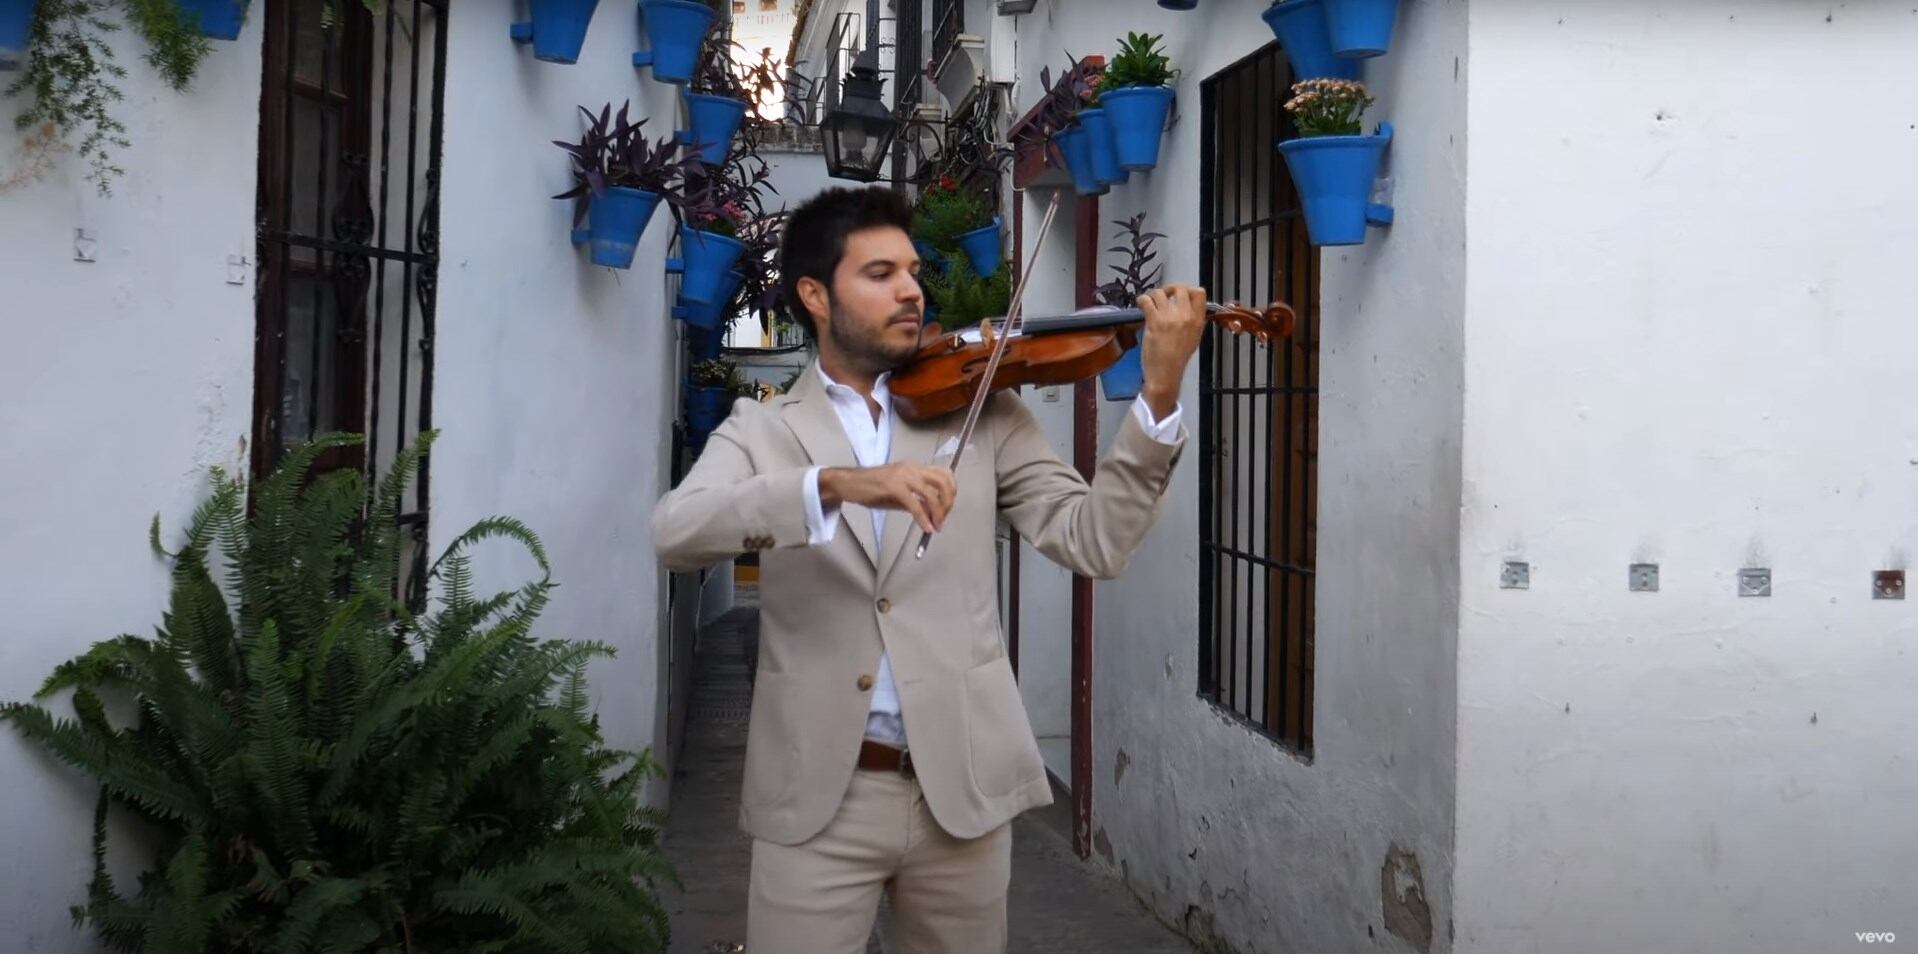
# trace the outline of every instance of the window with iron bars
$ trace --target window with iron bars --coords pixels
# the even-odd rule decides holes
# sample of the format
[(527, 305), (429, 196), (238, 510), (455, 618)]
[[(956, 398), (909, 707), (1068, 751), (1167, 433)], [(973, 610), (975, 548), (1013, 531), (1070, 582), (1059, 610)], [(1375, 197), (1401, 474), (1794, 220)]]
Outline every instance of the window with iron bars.
[(1200, 694), (1295, 752), (1308, 757), (1312, 748), (1318, 421), (1318, 254), (1308, 243), (1299, 201), (1274, 142), (1296, 135), (1281, 107), (1292, 83), (1289, 65), (1274, 44), (1202, 83), (1201, 271), (1215, 301), (1290, 303), (1300, 317), (1292, 337), (1265, 344), (1215, 328), (1208, 331), (1200, 356), (1202, 480), (1200, 499)]
[[(359, 3), (333, 0), (265, 0), (261, 116), (259, 137), (255, 396), (252, 465), (257, 473), (270, 471), (291, 445), (331, 432), (361, 434), (362, 444), (321, 458), (320, 469), (359, 468), (376, 478), (431, 425), (440, 167), (448, 0), (389, 0), (376, 15)], [(428, 469), (423, 462), (401, 521), (412, 530), (405, 595), (417, 604), (423, 597)]]

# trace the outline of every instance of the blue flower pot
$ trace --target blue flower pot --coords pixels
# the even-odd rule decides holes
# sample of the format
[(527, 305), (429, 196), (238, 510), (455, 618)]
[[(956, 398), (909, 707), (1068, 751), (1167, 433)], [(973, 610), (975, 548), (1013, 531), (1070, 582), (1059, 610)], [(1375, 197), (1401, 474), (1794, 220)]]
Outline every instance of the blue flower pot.
[(747, 102), (727, 97), (707, 94), (687, 93), (685, 97), (690, 118), (690, 129), (682, 134), (683, 141), (698, 145), (697, 150), (703, 161), (714, 166), (722, 165), (727, 161), (733, 139), (743, 120), (748, 106)]
[(191, 17), (197, 18), (199, 31), (209, 38), (229, 41), (237, 39), (243, 26), (249, 0), (179, 0), (181, 8)]
[(1158, 0), (1158, 5), (1163, 8), (1175, 10), (1189, 10), (1196, 9), (1197, 5), (1197, 0)]
[[(1135, 400), (1142, 390), (1143, 374), (1140, 347), (1136, 345), (1124, 353), (1120, 359), (1098, 376), (1106, 400), (1115, 402)], [(1143, 339), (1143, 329), (1140, 334), (1141, 344)]]
[(729, 412), (733, 396), (730, 390), (724, 387), (697, 386), (689, 383), (685, 388), (686, 419), (692, 435), (691, 444), (696, 448), (703, 445), (706, 439), (726, 417)]
[(576, 64), (598, 0), (528, 0), (530, 20), (510, 24), (510, 36), (517, 42), (532, 44), (535, 58), (541, 61), (562, 64)]
[(744, 244), (730, 237), (681, 226), (681, 257), (667, 260), (666, 271), (682, 275), (680, 296), (690, 302), (706, 304), (722, 303), (727, 296), (721, 296), (726, 276), (747, 249)]
[(1261, 16), (1278, 38), (1292, 68), (1294, 80), (1328, 78), (1357, 80), (1360, 70), (1358, 61), (1337, 56), (1332, 49), (1324, 0), (1284, 0), (1267, 9)]
[(982, 277), (989, 277), (999, 269), (1003, 261), (1000, 227), (1001, 219), (996, 215), (989, 225), (963, 234), (958, 239), (959, 245), (968, 258), (975, 272)]
[(0, 70), (16, 70), (24, 63), (34, 20), (36, 0), (0, 0)]
[(688, 348), (693, 362), (708, 360), (718, 358), (722, 352), (724, 337), (723, 330), (702, 328), (695, 325), (689, 325), (687, 336)]
[(714, 20), (715, 10), (705, 3), (692, 0), (644, 0), (639, 4), (643, 31), (648, 39), (649, 49), (633, 54), (634, 67), (650, 66), (655, 79), (676, 84), (688, 82), (691, 78), (703, 40)]
[(1089, 152), (1096, 177), (1102, 182), (1112, 184), (1123, 182), (1130, 174), (1120, 166), (1114, 132), (1106, 111), (1101, 108), (1081, 111), (1078, 115), (1082, 126), (1088, 133)]
[(1081, 196), (1101, 195), (1109, 190), (1108, 185), (1098, 179), (1092, 164), (1089, 135), (1083, 127), (1075, 126), (1054, 134), (1053, 140), (1058, 147), (1075, 185), (1075, 192)]
[(607, 187), (604, 195), (592, 198), (588, 212), (588, 227), (574, 231), (573, 242), (589, 244), (591, 261), (596, 265), (624, 269), (631, 267), (638, 241), (643, 234), (660, 200), (658, 193), (625, 187)]
[(1323, 0), (1331, 50), (1336, 55), (1349, 58), (1363, 58), (1381, 56), (1389, 50), (1400, 0)]
[(673, 310), (674, 317), (686, 321), (695, 328), (717, 331), (723, 330), (730, 315), (727, 310), (743, 281), (743, 275), (736, 270), (726, 272), (715, 300), (710, 302), (695, 302), (682, 299)]
[(1363, 244), (1368, 225), (1387, 225), (1393, 220), (1391, 208), (1370, 203), (1371, 191), (1392, 133), (1391, 125), (1382, 123), (1378, 134), (1369, 136), (1318, 136), (1287, 140), (1278, 146), (1287, 163), (1306, 218), (1310, 243), (1316, 246)]
[(1154, 168), (1158, 161), (1163, 133), (1170, 110), (1174, 92), (1170, 87), (1152, 87), (1134, 86), (1101, 93), (1100, 102), (1112, 129), (1119, 163), (1122, 169), (1129, 171), (1142, 171)]

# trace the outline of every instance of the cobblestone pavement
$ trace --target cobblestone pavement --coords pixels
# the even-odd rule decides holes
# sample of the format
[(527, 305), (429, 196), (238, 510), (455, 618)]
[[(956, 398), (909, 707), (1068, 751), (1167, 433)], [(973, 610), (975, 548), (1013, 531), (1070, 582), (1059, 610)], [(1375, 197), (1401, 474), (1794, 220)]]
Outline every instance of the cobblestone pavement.
[[(673, 954), (745, 954), (745, 913), (750, 844), (737, 827), (738, 791), (745, 746), (751, 663), (758, 616), (751, 587), (740, 587), (739, 606), (702, 632), (696, 659), (686, 747), (676, 773), (664, 845), (686, 888), (663, 899), (673, 918)], [(1059, 830), (1030, 813), (1015, 822), (1008, 954), (1076, 954), (1190, 954), (1195, 948), (1156, 921), (1121, 885), (1078, 860)], [(883, 906), (868, 952), (888, 954), (883, 938), (887, 919)]]

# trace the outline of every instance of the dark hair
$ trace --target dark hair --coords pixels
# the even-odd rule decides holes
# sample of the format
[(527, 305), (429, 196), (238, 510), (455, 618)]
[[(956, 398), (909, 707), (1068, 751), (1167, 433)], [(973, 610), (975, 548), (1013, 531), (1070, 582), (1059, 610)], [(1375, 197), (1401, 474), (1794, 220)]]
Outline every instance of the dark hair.
[(913, 214), (912, 206), (899, 194), (881, 185), (861, 188), (842, 187), (825, 190), (789, 213), (784, 227), (780, 255), (780, 272), (783, 289), (783, 305), (790, 318), (802, 328), (810, 340), (817, 337), (816, 323), (798, 294), (798, 282), (809, 277), (831, 289), (832, 277), (844, 255), (847, 235), (864, 229), (893, 226), (910, 234)]

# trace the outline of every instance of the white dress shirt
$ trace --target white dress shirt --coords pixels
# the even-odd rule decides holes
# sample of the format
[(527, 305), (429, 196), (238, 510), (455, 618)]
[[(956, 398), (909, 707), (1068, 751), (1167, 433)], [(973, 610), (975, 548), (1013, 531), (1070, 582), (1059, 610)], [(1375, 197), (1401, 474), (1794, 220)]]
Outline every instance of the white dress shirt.
[[(889, 462), (894, 415), (886, 372), (878, 376), (871, 394), (880, 411), (876, 420), (868, 403), (854, 388), (833, 382), (816, 360), (813, 369), (820, 379), (847, 436), (860, 467), (878, 467)], [(905, 727), (887, 653), (882, 652), (874, 684), (867, 726), (867, 737), (901, 747), (906, 745)], [(818, 485), (821, 466), (813, 466), (804, 475), (804, 495), (810, 546), (820, 546), (834, 539), (840, 513), (838, 505), (827, 511), (823, 508)], [(1177, 407), (1162, 421), (1155, 420), (1142, 395), (1133, 405), (1133, 410), (1146, 434), (1161, 443), (1172, 443), (1178, 432), (1183, 408)], [(885, 552), (882, 543), (887, 510), (872, 508), (871, 515), (876, 552)], [(901, 528), (909, 531), (914, 524), (909, 519)]]

